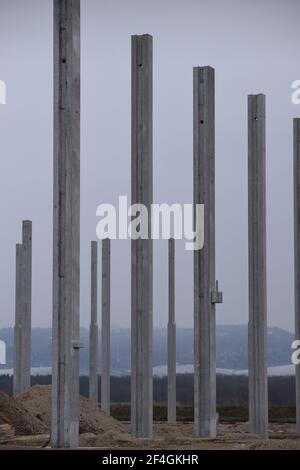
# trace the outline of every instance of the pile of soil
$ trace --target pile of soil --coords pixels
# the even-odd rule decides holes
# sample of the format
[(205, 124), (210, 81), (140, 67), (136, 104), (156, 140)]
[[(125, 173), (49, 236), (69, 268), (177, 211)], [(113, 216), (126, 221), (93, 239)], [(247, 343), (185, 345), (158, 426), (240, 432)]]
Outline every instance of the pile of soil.
[(13, 427), (11, 425), (7, 424), (0, 424), (0, 443), (5, 442), (6, 442), (13, 439), (15, 436), (15, 431)]
[(7, 424), (11, 426), (15, 431), (15, 435), (31, 435), (46, 434), (48, 431), (46, 426), (39, 420), (34, 416), (15, 399), (12, 398), (0, 391), (0, 424)]
[[(130, 438), (122, 424), (106, 414), (97, 406), (97, 404), (81, 396), (80, 399), (80, 434), (87, 434), (100, 435), (107, 434), (114, 436), (118, 439), (122, 436), (126, 438)], [(47, 427), (48, 431), (50, 431), (51, 425), (51, 386), (34, 386), (28, 391), (20, 395), (16, 398), (16, 402)]]

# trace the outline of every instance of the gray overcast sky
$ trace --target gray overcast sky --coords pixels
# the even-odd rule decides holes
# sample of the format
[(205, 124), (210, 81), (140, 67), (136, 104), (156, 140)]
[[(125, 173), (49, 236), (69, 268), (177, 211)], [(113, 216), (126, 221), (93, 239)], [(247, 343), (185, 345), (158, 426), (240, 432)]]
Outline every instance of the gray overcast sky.
[[(268, 324), (292, 330), (294, 325), (293, 274), (292, 118), (300, 114), (300, 108), (291, 103), (291, 82), (300, 78), (300, 69), (298, 60), (300, 1), (293, 0), (82, 0), (82, 116), (81, 323), (88, 326), (90, 307), (90, 240), (95, 238), (96, 206), (102, 202), (116, 202), (119, 195), (130, 194), (130, 35), (148, 33), (154, 35), (154, 162), (155, 202), (192, 203), (192, 66), (210, 65), (216, 67), (216, 183), (217, 273), (224, 296), (224, 304), (218, 308), (217, 323), (246, 324), (248, 313), (247, 273), (247, 94), (264, 92), (267, 96), (268, 246)], [(53, 13), (52, 0), (0, 0), (0, 79), (7, 83), (7, 105), (0, 107), (0, 200), (1, 226), (0, 261), (0, 327), (14, 324), (15, 243), (21, 240), (21, 220), (28, 218), (33, 220), (33, 326), (51, 325), (52, 265), (52, 96), (53, 79), (52, 44)], [(130, 323), (130, 242), (113, 241), (112, 249), (112, 323), (124, 326)], [(178, 326), (191, 326), (193, 319), (192, 257), (180, 241), (177, 245), (176, 313)], [(165, 326), (167, 317), (167, 242), (155, 242), (155, 284), (154, 321), (157, 326)]]

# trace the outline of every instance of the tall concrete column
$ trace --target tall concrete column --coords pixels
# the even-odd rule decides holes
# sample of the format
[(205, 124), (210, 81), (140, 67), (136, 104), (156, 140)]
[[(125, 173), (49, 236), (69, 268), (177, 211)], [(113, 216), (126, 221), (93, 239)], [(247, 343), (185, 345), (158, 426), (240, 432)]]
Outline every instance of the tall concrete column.
[(99, 335), (97, 316), (98, 318), (98, 297), (97, 293), (98, 289), (98, 257), (97, 242), (93, 241), (91, 244), (91, 317), (90, 330), (89, 343), (90, 347), (89, 354), (89, 398), (97, 403), (98, 403), (98, 333)]
[(110, 239), (106, 239), (102, 241), (102, 329), (102, 363), (101, 386), (101, 409), (108, 414), (110, 414), (110, 294), (111, 278), (110, 255)]
[(24, 369), (22, 349), (22, 334), (23, 328), (22, 321), (23, 309), (24, 301), (23, 303), (22, 286), (22, 279), (24, 268), (24, 249), (22, 244), (16, 244), (16, 271), (15, 294), (15, 315), (14, 338), (14, 360), (13, 383), (13, 395), (16, 396), (24, 392), (24, 382), (23, 373)]
[(215, 276), (215, 73), (212, 67), (195, 67), (194, 72), (194, 204), (204, 204), (204, 248), (194, 252), (194, 395), (195, 433), (196, 437), (214, 438), (216, 434), (216, 349), (215, 304), (222, 302), (222, 294), (218, 292)]
[(152, 134), (153, 122), (153, 87), (152, 58), (152, 37), (148, 35), (132, 36), (132, 171), (131, 175), (132, 193), (132, 204), (144, 204), (148, 209), (148, 239), (142, 239), (132, 240), (131, 265), (131, 333), (132, 338), (131, 347), (131, 412), (132, 432), (137, 437), (151, 438), (153, 430), (153, 382), (152, 359), (153, 315), (153, 250), (151, 236), (151, 205), (153, 201), (153, 178), (152, 161), (153, 139)]
[(54, 447), (65, 448), (78, 446), (79, 434), (79, 332), (80, 254), (80, 0), (54, 0), (54, 221), (53, 254), (53, 351), (52, 386), (52, 443)]
[(170, 238), (169, 243), (169, 309), (168, 332), (168, 420), (169, 424), (176, 424), (176, 334), (175, 311), (175, 240)]
[[(294, 119), (294, 248), (295, 294), (295, 339), (300, 340), (300, 119)], [(296, 365), (296, 414), (297, 432), (300, 432), (300, 365)]]
[(31, 312), (32, 290), (32, 221), (23, 221), (22, 228), (22, 244), (17, 244), (16, 249), (16, 284), (14, 342), (14, 379), (13, 392), (15, 396), (28, 390), (31, 384)]
[(24, 298), (24, 307), (22, 323), (23, 324), (22, 339), (22, 354), (24, 355), (23, 362), (23, 377), (24, 375), (23, 391), (29, 390), (31, 383), (31, 315), (32, 293), (32, 221), (23, 221), (22, 239), (23, 249), (24, 274), (23, 279), (24, 285), (22, 295)]
[(265, 129), (265, 95), (249, 95), (248, 100), (248, 186), (249, 248), (249, 342), (248, 346), (249, 366), (249, 412), (251, 433), (258, 438), (266, 438), (268, 433), (268, 389), (267, 366), (267, 310), (266, 277), (266, 152)]

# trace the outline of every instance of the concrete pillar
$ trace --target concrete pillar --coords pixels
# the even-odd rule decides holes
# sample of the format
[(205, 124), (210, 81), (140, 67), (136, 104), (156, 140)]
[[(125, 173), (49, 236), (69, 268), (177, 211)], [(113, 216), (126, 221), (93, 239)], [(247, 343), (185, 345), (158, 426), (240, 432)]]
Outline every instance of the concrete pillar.
[(248, 186), (249, 248), (249, 343), (248, 347), (249, 365), (249, 412), (251, 433), (258, 438), (266, 438), (268, 433), (268, 389), (267, 366), (267, 305), (266, 282), (266, 154), (265, 131), (265, 95), (249, 95), (248, 100)]
[(153, 181), (152, 158), (153, 136), (152, 138), (153, 94), (152, 52), (152, 37), (148, 35), (132, 36), (132, 184), (132, 204), (144, 204), (148, 209), (148, 239), (142, 239), (132, 240), (131, 270), (131, 333), (132, 337), (131, 350), (131, 410), (132, 432), (136, 437), (151, 438), (153, 430), (153, 381), (152, 358), (153, 316), (153, 250), (151, 236), (151, 205), (153, 201)]
[(97, 242), (93, 241), (91, 244), (91, 316), (90, 331), (89, 342), (90, 348), (89, 353), (89, 398), (97, 403), (98, 403), (98, 332), (99, 334), (98, 327), (97, 317), (98, 315), (98, 297), (97, 293), (98, 289), (98, 263)]
[(15, 396), (28, 390), (31, 384), (31, 312), (32, 290), (32, 221), (23, 221), (22, 230), (22, 244), (16, 244), (16, 270), (15, 315), (14, 342), (14, 371), (13, 392)]
[(168, 424), (176, 424), (176, 334), (175, 311), (175, 240), (170, 238), (169, 243), (169, 309), (168, 332)]
[(52, 381), (52, 446), (61, 448), (78, 447), (79, 433), (79, 338), (80, 252), (80, 0), (54, 0), (54, 221), (53, 254), (53, 358)]
[(22, 338), (23, 370), (24, 381), (23, 384), (23, 391), (29, 390), (31, 383), (31, 315), (32, 293), (32, 221), (23, 221), (23, 231), (22, 236), (23, 252), (24, 274), (23, 279), (24, 285), (22, 295), (24, 298), (24, 308), (22, 322), (23, 325)]
[[(294, 249), (295, 291), (295, 340), (300, 340), (300, 119), (294, 119)], [(296, 414), (297, 432), (300, 432), (300, 365), (296, 365)]]
[(110, 255), (110, 239), (106, 239), (102, 241), (102, 329), (102, 363), (101, 386), (101, 409), (108, 414), (110, 414), (110, 292), (111, 278)]
[(24, 262), (23, 263), (24, 255), (24, 250), (22, 244), (16, 244), (16, 272), (15, 295), (15, 315), (14, 338), (14, 361), (13, 384), (13, 395), (16, 396), (24, 391), (23, 381), (23, 364), (22, 343), (22, 318), (23, 306), (22, 285), (22, 281)]
[(216, 434), (216, 342), (215, 319), (215, 304), (222, 302), (222, 294), (218, 292), (215, 279), (215, 73), (212, 67), (195, 67), (194, 72), (194, 204), (204, 204), (204, 248), (194, 252), (194, 395), (195, 433), (196, 437), (214, 438)]

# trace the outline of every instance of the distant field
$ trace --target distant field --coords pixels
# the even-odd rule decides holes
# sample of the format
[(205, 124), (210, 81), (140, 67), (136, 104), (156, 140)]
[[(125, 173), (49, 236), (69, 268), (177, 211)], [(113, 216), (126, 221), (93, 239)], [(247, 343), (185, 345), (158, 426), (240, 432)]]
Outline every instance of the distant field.
[[(244, 422), (248, 421), (248, 408), (235, 406), (222, 407), (218, 407), (219, 419), (221, 423), (238, 422)], [(269, 421), (276, 423), (295, 423), (295, 414), (296, 412), (294, 407), (272, 407), (269, 411)], [(126, 404), (113, 404), (111, 407), (111, 415), (116, 419), (122, 421), (130, 421), (130, 405)], [(193, 406), (179, 406), (177, 408), (177, 421), (193, 421)], [(153, 412), (154, 421), (167, 421), (167, 406), (164, 404), (155, 404)]]

